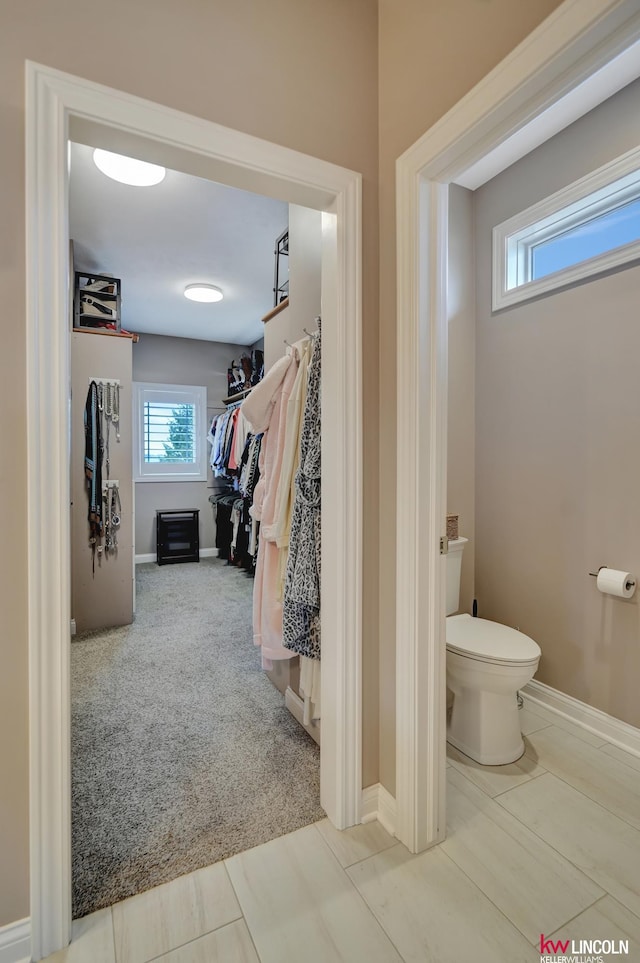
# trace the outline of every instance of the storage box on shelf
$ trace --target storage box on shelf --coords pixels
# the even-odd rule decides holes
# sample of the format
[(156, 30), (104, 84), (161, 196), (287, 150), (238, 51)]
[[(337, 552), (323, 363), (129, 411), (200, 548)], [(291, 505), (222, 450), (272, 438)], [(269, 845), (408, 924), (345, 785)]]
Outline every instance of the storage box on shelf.
[(74, 271), (74, 289), (73, 322), (74, 329), (100, 329), (121, 332), (121, 283), (120, 279), (94, 273)]

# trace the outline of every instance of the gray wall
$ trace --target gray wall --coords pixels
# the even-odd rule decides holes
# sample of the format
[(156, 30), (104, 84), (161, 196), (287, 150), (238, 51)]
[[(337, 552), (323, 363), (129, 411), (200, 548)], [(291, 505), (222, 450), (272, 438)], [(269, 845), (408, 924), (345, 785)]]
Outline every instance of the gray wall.
[(473, 237), (474, 209), (472, 192), (452, 184), (449, 194), (448, 349), (448, 447), (447, 512), (459, 515), (459, 534), (470, 540), (463, 555), (460, 594), (460, 611), (471, 612), (474, 588), (475, 482), (475, 269)]
[[(207, 390), (208, 421), (224, 407), (222, 399), (227, 396), (227, 371), (232, 359), (238, 360), (242, 352), (249, 349), (233, 344), (141, 334), (140, 341), (133, 347), (133, 381), (206, 386)], [(215, 487), (219, 487), (209, 468), (207, 482), (140, 482), (135, 484), (135, 551), (137, 555), (156, 553), (155, 514), (158, 509), (186, 508), (200, 510), (200, 548), (212, 548), (215, 544), (215, 530), (212, 507), (208, 499)], [(207, 443), (207, 462), (211, 448)]]
[[(71, 336), (72, 406), (71, 466), (71, 616), (75, 618), (78, 632), (131, 623), (133, 616), (133, 595), (132, 456), (131, 384), (132, 380), (132, 343), (130, 339), (74, 331)], [(84, 471), (85, 438), (84, 429), (84, 412), (89, 378), (120, 379), (120, 443), (116, 441), (115, 431), (110, 429), (110, 477), (119, 481), (122, 510), (119, 530), (117, 555), (96, 559), (94, 573), (88, 530), (88, 499)], [(103, 478), (107, 471), (103, 465)]]
[(640, 599), (626, 601), (600, 595), (588, 573), (603, 564), (640, 573), (640, 375), (640, 325), (637, 320), (640, 267), (632, 267), (493, 315), (490, 308), (492, 226), (640, 143), (639, 85), (637, 81), (476, 192), (477, 306), (476, 589), (481, 615), (517, 627), (538, 641), (543, 652), (537, 679), (631, 724), (640, 726)]

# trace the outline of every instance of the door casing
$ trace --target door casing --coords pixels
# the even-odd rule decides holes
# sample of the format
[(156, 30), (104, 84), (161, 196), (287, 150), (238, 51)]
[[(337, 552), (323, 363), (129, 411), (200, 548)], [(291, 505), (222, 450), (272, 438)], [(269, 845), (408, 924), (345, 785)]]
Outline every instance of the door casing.
[(322, 417), (323, 554), (331, 563), (323, 566), (323, 711), (321, 768), (321, 804), (337, 829), (359, 823), (362, 787), (361, 655), (362, 547), (361, 175), (331, 163), (29, 61), (26, 66), (27, 371), (28, 467), (28, 627), (29, 642), (31, 923), (33, 955), (38, 960), (69, 943), (71, 920), (70, 697), (70, 542), (69, 531), (70, 369), (68, 193), (68, 146), (70, 126), (92, 133), (123, 153), (131, 143), (134, 157), (141, 138), (156, 160), (165, 153), (173, 165), (193, 162), (212, 179), (323, 211), (323, 269), (334, 281), (323, 285), (323, 384)]

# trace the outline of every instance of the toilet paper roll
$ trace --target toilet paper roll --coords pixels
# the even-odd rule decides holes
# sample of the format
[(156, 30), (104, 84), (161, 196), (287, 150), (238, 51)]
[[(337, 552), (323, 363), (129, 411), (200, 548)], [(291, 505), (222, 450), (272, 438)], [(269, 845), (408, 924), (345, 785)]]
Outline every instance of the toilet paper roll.
[(628, 599), (632, 597), (636, 588), (636, 582), (635, 578), (631, 573), (607, 568), (601, 568), (598, 573), (597, 578), (597, 587), (599, 591), (616, 597)]

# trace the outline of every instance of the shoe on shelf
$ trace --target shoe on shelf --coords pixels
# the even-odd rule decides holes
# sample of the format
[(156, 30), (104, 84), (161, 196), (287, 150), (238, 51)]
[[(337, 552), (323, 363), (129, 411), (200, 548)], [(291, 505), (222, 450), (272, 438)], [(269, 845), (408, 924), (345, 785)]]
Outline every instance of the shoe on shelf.
[(94, 298), (89, 296), (83, 295), (80, 300), (80, 314), (82, 315), (100, 318), (104, 320), (117, 320), (117, 312), (115, 307), (110, 307), (98, 298)]
[(87, 284), (82, 286), (81, 290), (84, 292), (92, 292), (115, 295), (115, 286), (114, 282), (109, 280), (91, 279)]

